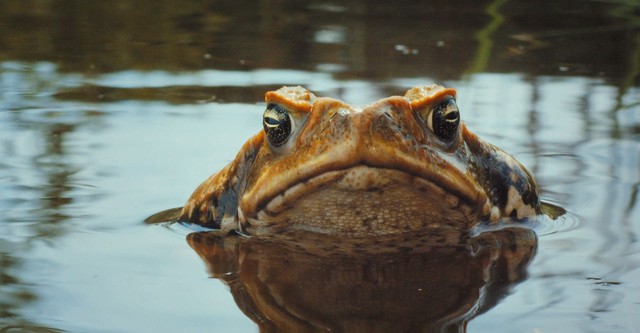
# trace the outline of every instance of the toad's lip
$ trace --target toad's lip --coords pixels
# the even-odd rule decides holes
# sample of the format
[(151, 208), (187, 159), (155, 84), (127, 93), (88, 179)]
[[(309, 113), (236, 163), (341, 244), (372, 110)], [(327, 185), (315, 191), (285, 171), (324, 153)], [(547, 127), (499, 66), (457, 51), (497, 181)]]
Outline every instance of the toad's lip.
[[(326, 156), (308, 160), (296, 168), (279, 170), (265, 170), (251, 189), (245, 192), (240, 203), (241, 217), (246, 218), (260, 219), (260, 213), (277, 214), (289, 209), (300, 198), (321, 188), (337, 186), (344, 190), (349, 190), (354, 195), (384, 188), (389, 185), (387, 180), (381, 180), (371, 176), (377, 170), (393, 170), (406, 176), (405, 185), (414, 188), (431, 184), (430, 188), (438, 187), (444, 201), (454, 200), (469, 207), (479, 216), (487, 213), (487, 196), (485, 192), (465, 170), (461, 170), (437, 154), (429, 154), (430, 163), (425, 163), (424, 159), (413, 159), (396, 152), (381, 152), (379, 148), (376, 154), (362, 159), (355, 163), (349, 163), (342, 159), (332, 160)], [(367, 177), (353, 177), (354, 173), (360, 175), (367, 173)], [(345, 181), (344, 177), (351, 172), (351, 178)]]
[[(388, 190), (398, 196), (398, 187), (402, 187), (404, 194), (412, 194), (423, 200), (428, 199), (447, 209), (455, 209), (459, 207), (465, 207), (465, 214), (469, 214), (479, 202), (460, 200), (459, 193), (451, 193), (433, 182), (424, 178), (401, 171), (390, 169), (384, 169), (360, 165), (346, 169), (326, 172), (302, 182), (296, 184), (274, 197), (258, 211), (258, 219), (267, 216), (273, 217), (295, 206), (297, 201), (309, 194), (324, 191), (330, 188), (334, 191), (348, 192), (350, 196), (357, 196), (360, 192), (363, 198), (371, 192), (377, 192), (381, 194), (386, 194)], [(391, 211), (395, 209), (403, 209), (398, 207), (390, 209), (381, 206), (380, 211)], [(409, 202), (419, 198), (407, 198)], [(323, 201), (317, 204), (324, 205)]]

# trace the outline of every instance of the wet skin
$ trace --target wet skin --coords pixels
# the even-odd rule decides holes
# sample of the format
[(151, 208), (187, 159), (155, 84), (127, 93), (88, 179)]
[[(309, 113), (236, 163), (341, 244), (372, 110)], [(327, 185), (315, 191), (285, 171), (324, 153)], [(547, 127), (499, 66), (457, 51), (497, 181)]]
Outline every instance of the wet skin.
[(515, 220), (539, 214), (541, 209), (536, 182), (526, 168), (504, 151), (480, 139), (461, 122), (454, 89), (433, 85), (413, 87), (403, 96), (388, 97), (359, 109), (335, 99), (318, 97), (301, 87), (285, 87), (265, 93), (266, 109), (263, 119), (263, 130), (247, 141), (230, 164), (204, 181), (194, 192), (181, 211), (180, 219), (213, 228), (255, 235), (277, 234), (289, 230), (305, 230), (358, 237), (412, 232), (431, 227), (449, 227), (459, 230), (467, 230), (482, 222), (491, 223), (502, 220)]

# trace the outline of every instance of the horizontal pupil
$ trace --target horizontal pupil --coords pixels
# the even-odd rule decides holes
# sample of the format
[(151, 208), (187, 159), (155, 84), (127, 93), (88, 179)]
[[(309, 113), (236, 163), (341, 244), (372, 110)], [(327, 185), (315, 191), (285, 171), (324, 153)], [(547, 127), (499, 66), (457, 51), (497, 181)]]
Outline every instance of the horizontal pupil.
[(432, 119), (433, 123), (433, 131), (440, 139), (449, 142), (456, 138), (460, 117), (458, 109), (453, 99), (449, 99), (436, 107), (433, 111)]
[(265, 123), (270, 126), (275, 126), (280, 124), (280, 120), (275, 118), (273, 118), (269, 116), (265, 116), (264, 119)]
[(447, 121), (454, 121), (458, 119), (459, 116), (458, 113), (459, 112), (453, 111), (446, 114), (445, 117)]
[(288, 139), (292, 131), (292, 120), (289, 116), (287, 110), (281, 106), (273, 103), (268, 104), (263, 117), (263, 122), (264, 130), (269, 141), (272, 145), (279, 146), (285, 143)]

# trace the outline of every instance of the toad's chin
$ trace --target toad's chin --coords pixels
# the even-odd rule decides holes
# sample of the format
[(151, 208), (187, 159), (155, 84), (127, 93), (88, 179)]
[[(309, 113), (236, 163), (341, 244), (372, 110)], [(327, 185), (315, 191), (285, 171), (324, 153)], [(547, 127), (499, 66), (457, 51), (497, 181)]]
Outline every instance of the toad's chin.
[(326, 172), (298, 183), (272, 198), (258, 211), (255, 217), (247, 218), (246, 231), (251, 234), (271, 234), (278, 230), (292, 229), (334, 234), (339, 233), (356, 237), (363, 236), (394, 234), (421, 230), (427, 227), (445, 226), (465, 230), (477, 222), (482, 209), (477, 198), (463, 198), (439, 185), (435, 181), (399, 170), (358, 165), (347, 169)]

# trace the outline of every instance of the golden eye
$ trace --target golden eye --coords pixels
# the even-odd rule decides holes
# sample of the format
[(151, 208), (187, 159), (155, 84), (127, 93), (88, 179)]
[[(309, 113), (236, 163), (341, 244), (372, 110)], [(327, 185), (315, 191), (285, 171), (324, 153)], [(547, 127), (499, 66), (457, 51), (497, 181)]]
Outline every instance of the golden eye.
[(282, 106), (275, 104), (268, 104), (263, 116), (263, 124), (264, 130), (270, 143), (275, 146), (279, 146), (285, 143), (288, 139), (292, 132), (293, 124), (293, 120), (287, 111)]
[(459, 110), (455, 101), (452, 97), (434, 107), (428, 120), (428, 126), (437, 137), (443, 141), (450, 142), (454, 140), (457, 136), (460, 119)]

